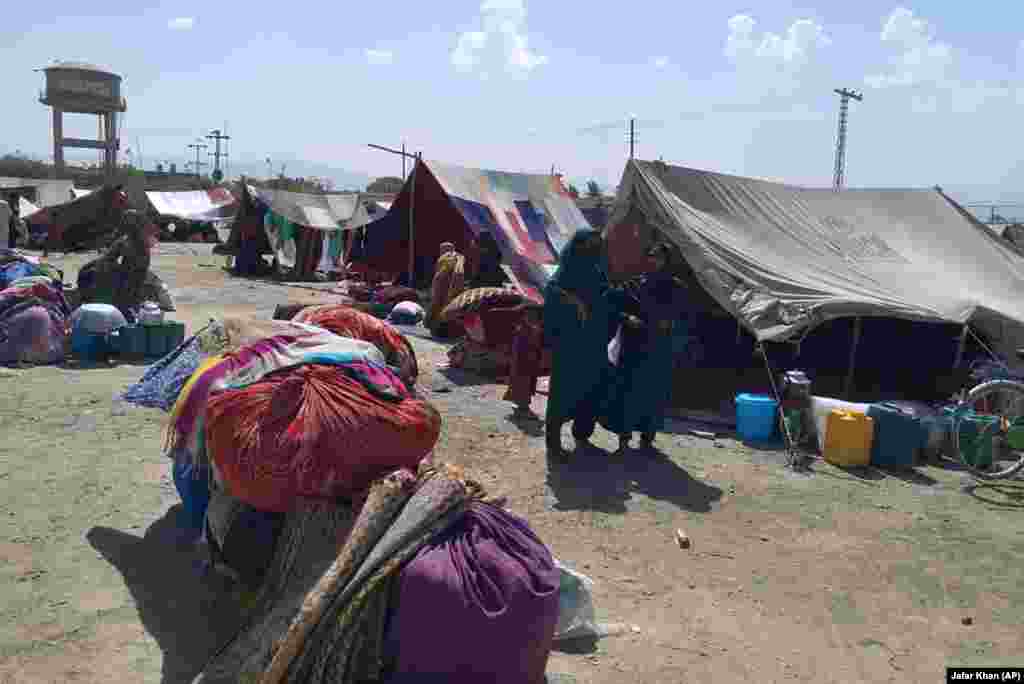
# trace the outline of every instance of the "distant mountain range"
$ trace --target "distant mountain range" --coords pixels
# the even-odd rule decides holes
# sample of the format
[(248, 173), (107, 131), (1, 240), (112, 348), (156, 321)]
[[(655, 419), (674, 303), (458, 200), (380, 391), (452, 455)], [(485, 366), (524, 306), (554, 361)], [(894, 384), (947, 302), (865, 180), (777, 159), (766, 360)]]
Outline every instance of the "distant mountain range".
[[(325, 164), (296, 160), (275, 160), (273, 168), (274, 176), (280, 173), (284, 164), (284, 174), (291, 178), (307, 178), (314, 177), (331, 179), (334, 183), (336, 190), (364, 190), (374, 178), (366, 174), (335, 168)], [(256, 161), (236, 162), (232, 161), (229, 165), (227, 170), (230, 177), (247, 176), (258, 178), (266, 178), (268, 174), (268, 165), (263, 161)]]

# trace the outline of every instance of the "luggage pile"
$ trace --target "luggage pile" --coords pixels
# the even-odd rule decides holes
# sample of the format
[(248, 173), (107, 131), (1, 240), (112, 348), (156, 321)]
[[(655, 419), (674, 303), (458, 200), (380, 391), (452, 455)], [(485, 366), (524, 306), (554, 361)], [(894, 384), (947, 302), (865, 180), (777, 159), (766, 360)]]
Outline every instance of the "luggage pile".
[(58, 363), (65, 358), (67, 337), (69, 331), (71, 310), (59, 279), (53, 280), (45, 276), (36, 275), (19, 278), (0, 290), (0, 364), (45, 364)]

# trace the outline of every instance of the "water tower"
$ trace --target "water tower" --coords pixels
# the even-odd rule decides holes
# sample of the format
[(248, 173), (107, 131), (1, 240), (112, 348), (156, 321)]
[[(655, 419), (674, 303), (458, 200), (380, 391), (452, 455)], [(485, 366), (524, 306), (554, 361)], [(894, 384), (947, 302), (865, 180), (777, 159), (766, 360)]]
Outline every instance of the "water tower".
[[(92, 65), (76, 62), (57, 62), (41, 70), (45, 73), (46, 87), (40, 98), (40, 102), (52, 108), (53, 126), (54, 162), (55, 172), (59, 177), (64, 171), (64, 147), (102, 150), (104, 154), (104, 176), (107, 181), (115, 174), (117, 154), (120, 144), (118, 133), (118, 113), (126, 111), (126, 101), (121, 95), (121, 76)], [(103, 131), (101, 140), (93, 140), (63, 137), (63, 116), (64, 112), (91, 114), (97, 115), (100, 119)]]

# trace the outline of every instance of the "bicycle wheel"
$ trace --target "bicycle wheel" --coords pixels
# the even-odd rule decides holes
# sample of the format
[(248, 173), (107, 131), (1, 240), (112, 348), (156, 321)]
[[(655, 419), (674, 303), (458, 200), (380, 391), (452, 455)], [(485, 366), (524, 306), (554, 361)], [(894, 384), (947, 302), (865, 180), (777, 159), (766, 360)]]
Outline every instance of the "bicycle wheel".
[[(957, 407), (952, 427), (953, 446), (957, 458), (975, 477), (985, 480), (998, 480), (1012, 477), (1024, 467), (1024, 384), (1013, 380), (997, 379), (985, 382), (973, 388)], [(973, 415), (985, 419), (974, 423), (983, 425), (972, 438), (970, 445), (963, 438), (962, 429), (967, 415)], [(990, 455), (990, 459), (980, 459), (979, 454)], [(973, 455), (969, 457), (964, 449), (969, 449)], [(992, 462), (985, 467), (983, 460)]]

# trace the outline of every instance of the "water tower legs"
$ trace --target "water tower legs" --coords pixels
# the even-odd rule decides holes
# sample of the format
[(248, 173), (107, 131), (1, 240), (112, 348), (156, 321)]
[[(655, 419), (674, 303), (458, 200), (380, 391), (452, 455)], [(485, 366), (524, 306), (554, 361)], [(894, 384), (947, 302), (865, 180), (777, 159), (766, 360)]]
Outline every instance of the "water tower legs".
[(54, 148), (53, 157), (54, 161), (53, 172), (54, 179), (62, 176), (64, 171), (63, 138), (63, 111), (55, 106), (52, 110), (53, 124), (52, 122)]

